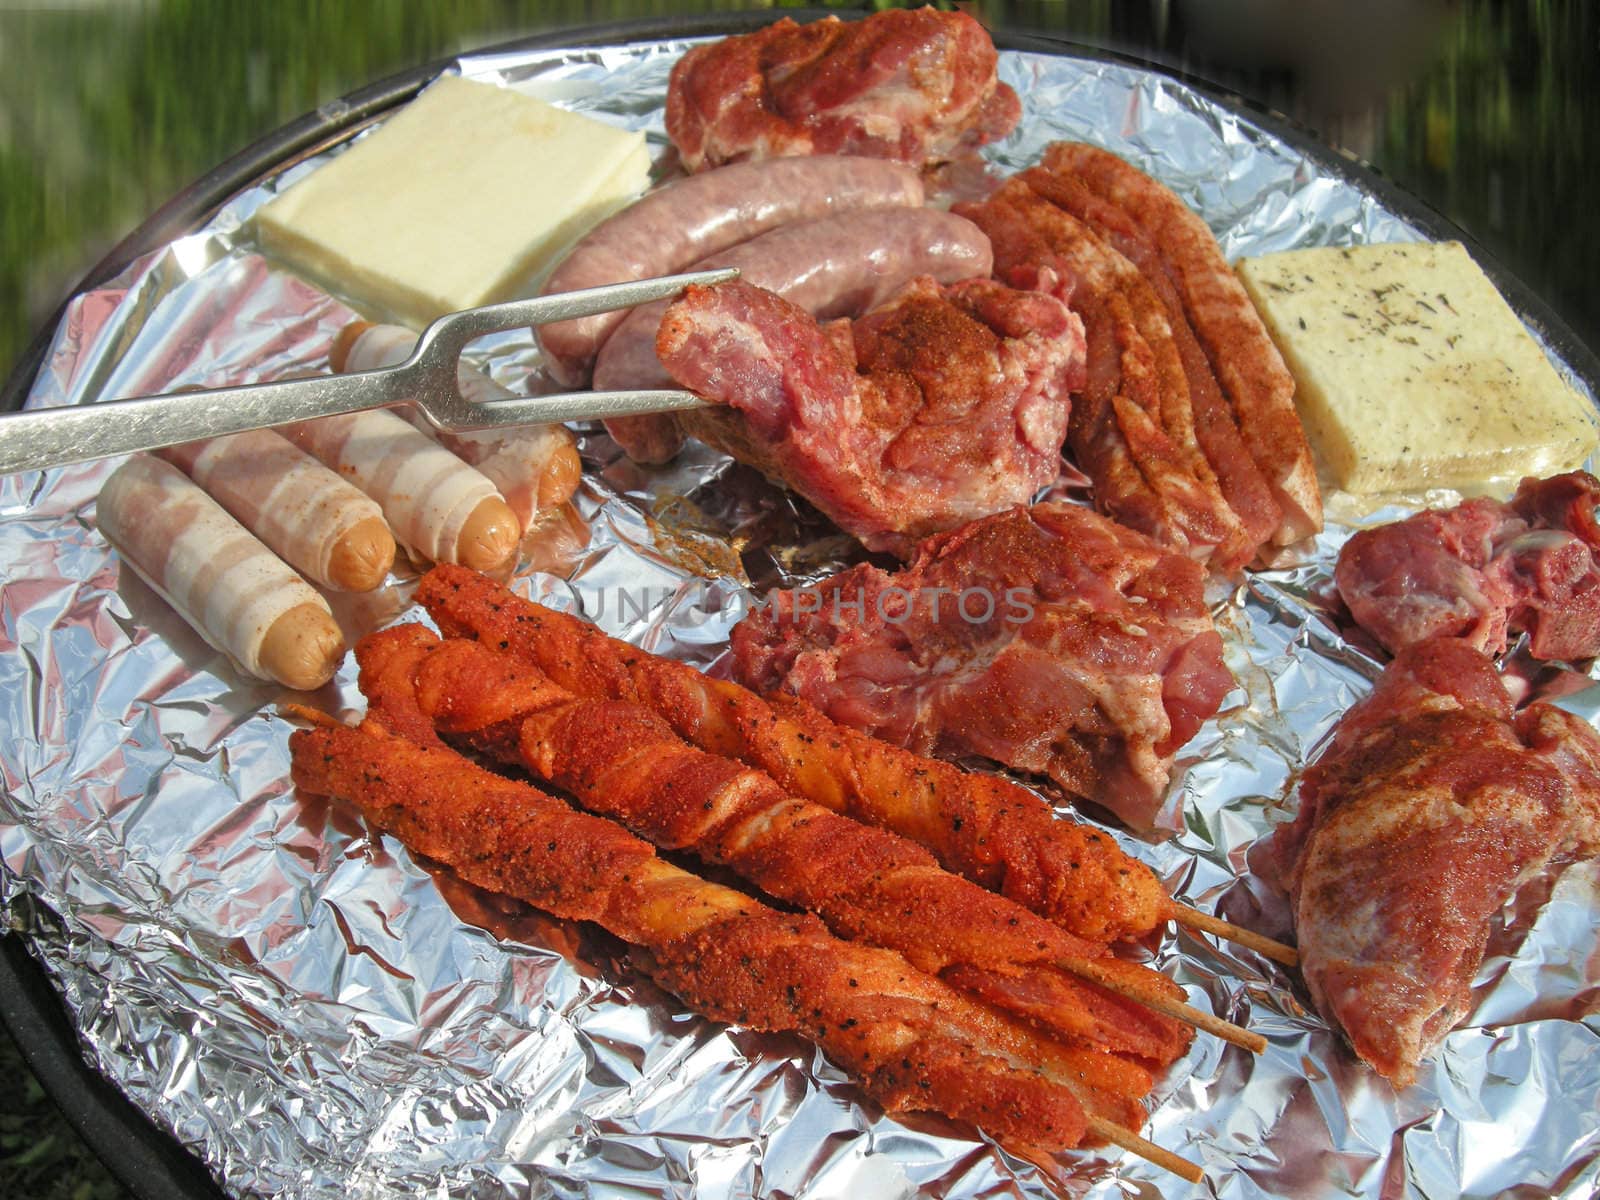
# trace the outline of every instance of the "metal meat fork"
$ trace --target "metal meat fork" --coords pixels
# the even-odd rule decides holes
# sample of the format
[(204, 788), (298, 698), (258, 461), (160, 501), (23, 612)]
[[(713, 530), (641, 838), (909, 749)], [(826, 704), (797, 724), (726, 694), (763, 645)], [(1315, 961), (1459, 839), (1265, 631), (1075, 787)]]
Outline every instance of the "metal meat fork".
[(437, 429), (454, 432), (680, 410), (705, 404), (688, 391), (652, 390), (560, 394), (471, 402), (460, 395), (456, 369), (462, 349), (473, 339), (496, 332), (597, 314), (672, 296), (690, 285), (720, 283), (738, 276), (731, 268), (648, 279), (492, 305), (445, 315), (427, 327), (406, 362), (384, 369), (36, 410), (0, 416), (0, 475), (77, 463), (297, 421), (405, 403), (412, 404)]

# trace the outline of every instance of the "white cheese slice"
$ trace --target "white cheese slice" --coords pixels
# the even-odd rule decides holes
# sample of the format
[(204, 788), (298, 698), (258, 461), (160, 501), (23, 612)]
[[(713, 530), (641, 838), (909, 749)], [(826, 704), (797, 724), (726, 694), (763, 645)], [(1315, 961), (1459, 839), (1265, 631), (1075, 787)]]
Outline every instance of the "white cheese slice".
[(644, 137), (498, 86), (444, 76), (377, 130), (258, 210), (255, 227), (263, 247), (344, 296), (419, 327), (442, 314), (506, 299), (524, 285), (567, 243), (646, 187), (650, 165)]
[(1242, 259), (1236, 269), (1297, 381), (1296, 401), (1311, 441), (1339, 487), (1357, 494), (1466, 486), (1528, 475), (1545, 476), (1580, 466), (1597, 445), (1596, 417), (1587, 401), (1567, 386), (1510, 307), (1459, 242), (1310, 249)]

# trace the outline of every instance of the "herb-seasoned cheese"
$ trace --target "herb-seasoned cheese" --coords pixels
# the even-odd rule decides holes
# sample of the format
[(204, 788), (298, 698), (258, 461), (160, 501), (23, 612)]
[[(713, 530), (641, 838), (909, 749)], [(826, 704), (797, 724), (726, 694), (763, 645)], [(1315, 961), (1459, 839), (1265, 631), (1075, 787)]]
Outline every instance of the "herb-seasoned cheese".
[(1311, 441), (1342, 489), (1362, 493), (1465, 486), (1497, 479), (1551, 474), (1579, 466), (1597, 445), (1596, 419), (1587, 402), (1566, 385), (1508, 305), (1459, 242), (1310, 249), (1242, 259), (1236, 269), (1297, 381), (1296, 401)]
[(256, 214), (262, 246), (356, 302), (420, 327), (442, 314), (509, 298), (576, 236), (645, 188), (650, 164), (643, 137), (504, 88), (445, 76), (369, 136), (286, 191)]

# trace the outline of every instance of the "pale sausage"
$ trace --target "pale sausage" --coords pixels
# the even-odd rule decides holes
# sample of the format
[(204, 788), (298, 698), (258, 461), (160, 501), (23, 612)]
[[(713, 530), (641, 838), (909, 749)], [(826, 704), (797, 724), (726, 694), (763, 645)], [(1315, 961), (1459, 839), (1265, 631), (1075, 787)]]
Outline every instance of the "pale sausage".
[[(884, 206), (921, 207), (925, 192), (917, 170), (901, 164), (857, 157), (821, 155), (735, 164), (667, 184), (609, 218), (576, 243), (542, 287), (543, 294), (572, 291), (607, 284), (671, 274), (699, 260), (785, 224), (858, 209)], [(567, 387), (587, 384), (596, 354), (626, 313), (619, 311), (542, 326), (536, 331), (550, 375)]]
[(137, 455), (117, 469), (102, 488), (97, 505), (98, 526), (127, 562), (209, 643), (230, 657), (246, 672), (297, 689), (316, 688), (330, 680), (345, 650), (343, 639), (324, 598), (177, 468), (150, 455)]

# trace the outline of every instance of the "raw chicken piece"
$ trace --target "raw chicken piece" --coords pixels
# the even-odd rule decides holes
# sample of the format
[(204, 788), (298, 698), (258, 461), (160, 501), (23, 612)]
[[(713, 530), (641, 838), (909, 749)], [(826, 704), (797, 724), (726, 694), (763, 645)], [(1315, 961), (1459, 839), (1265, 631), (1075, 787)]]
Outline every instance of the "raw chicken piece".
[(919, 538), (1024, 502), (1057, 477), (1070, 407), (1069, 392), (1083, 383), (1084, 340), (1081, 321), (1054, 297), (1011, 289), (988, 280), (971, 280), (943, 288), (924, 276), (860, 320), (818, 325), (807, 313), (775, 294), (738, 281), (713, 288), (692, 288), (666, 311), (657, 339), (657, 355), (676, 380), (716, 404), (680, 416), (684, 429), (792, 488), (871, 549), (903, 553)]
[(914, 164), (942, 160), (1007, 135), (1020, 119), (1020, 103), (1011, 88), (996, 81), (997, 53), (987, 32), (968, 14), (925, 9), (884, 11), (848, 24), (833, 16), (801, 26), (786, 17), (765, 29), (693, 48), (673, 67), (664, 116), (668, 134), (690, 172), (732, 161), (794, 155), (843, 154), (886, 158)]

